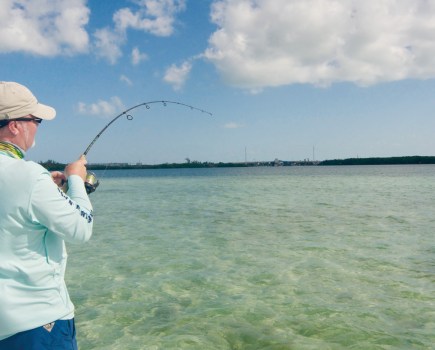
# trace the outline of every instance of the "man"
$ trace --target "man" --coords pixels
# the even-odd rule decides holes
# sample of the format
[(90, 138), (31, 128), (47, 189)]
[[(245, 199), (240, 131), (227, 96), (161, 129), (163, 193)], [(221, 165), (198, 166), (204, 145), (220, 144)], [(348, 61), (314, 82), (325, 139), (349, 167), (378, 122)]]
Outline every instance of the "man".
[[(66, 167), (64, 173), (56, 172), (52, 174), (35, 162), (24, 160), (25, 152), (32, 147), (37, 130), (42, 121), (54, 119), (56, 113), (53, 108), (39, 103), (33, 94), (24, 86), (14, 82), (0, 82), (0, 350), (14, 350), (77, 349), (74, 322), (74, 307), (69, 297), (64, 278), (67, 256), (64, 242), (85, 242), (91, 237), (93, 224), (92, 207), (85, 189), (84, 182), (86, 175), (86, 161), (84, 157)], [(65, 194), (57, 185), (64, 181), (68, 182), (68, 190)]]

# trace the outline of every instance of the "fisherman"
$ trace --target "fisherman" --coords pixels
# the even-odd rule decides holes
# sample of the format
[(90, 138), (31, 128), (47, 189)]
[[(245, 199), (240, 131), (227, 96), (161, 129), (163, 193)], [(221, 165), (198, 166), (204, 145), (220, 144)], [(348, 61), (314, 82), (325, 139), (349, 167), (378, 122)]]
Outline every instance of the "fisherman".
[[(66, 166), (64, 173), (58, 172), (50, 173), (37, 163), (24, 160), (25, 153), (34, 145), (35, 134), (41, 122), (55, 118), (56, 113), (53, 108), (39, 103), (30, 90), (23, 85), (13, 82), (0, 82), (0, 350), (14, 350), (77, 349), (74, 319), (74, 307), (70, 299), (64, 280), (67, 256), (64, 242), (79, 243), (88, 241), (92, 234), (93, 219), (92, 207), (85, 189), (84, 182), (86, 175), (85, 156)], [(59, 187), (65, 180), (69, 186), (66, 194)]]

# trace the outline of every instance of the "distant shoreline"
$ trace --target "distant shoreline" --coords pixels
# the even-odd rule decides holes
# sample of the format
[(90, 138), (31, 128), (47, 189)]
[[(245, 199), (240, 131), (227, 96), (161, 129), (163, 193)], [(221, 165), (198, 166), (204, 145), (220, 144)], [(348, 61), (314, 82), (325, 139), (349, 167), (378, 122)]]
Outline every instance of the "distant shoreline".
[[(103, 170), (134, 169), (161, 169), (184, 168), (212, 168), (235, 167), (279, 166), (327, 166), (350, 165), (388, 165), (435, 164), (435, 156), (405, 156), (403, 157), (384, 157), (356, 158), (338, 159), (319, 161), (311, 161), (307, 160), (301, 161), (284, 161), (280, 160), (256, 162), (221, 162), (217, 163), (209, 162), (200, 162), (196, 161), (181, 163), (167, 163), (151, 165), (139, 163), (134, 164), (124, 163), (91, 163), (86, 166), (90, 170)], [(67, 165), (51, 160), (43, 162), (38, 162), (49, 171), (58, 170), (62, 170)]]

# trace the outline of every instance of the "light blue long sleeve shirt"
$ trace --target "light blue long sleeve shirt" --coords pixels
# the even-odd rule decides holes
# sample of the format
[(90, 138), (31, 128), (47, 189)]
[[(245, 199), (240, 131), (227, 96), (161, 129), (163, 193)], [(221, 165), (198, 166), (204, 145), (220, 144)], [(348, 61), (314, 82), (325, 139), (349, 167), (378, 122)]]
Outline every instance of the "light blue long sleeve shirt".
[(0, 151), (0, 341), (19, 332), (39, 327), (59, 319), (71, 319), (74, 315), (74, 307), (70, 299), (64, 280), (67, 258), (65, 242), (78, 243), (85, 242), (91, 238), (93, 222), (92, 208), (82, 180), (79, 176), (73, 175), (68, 178), (68, 194), (61, 191), (53, 181), (49, 172), (37, 163), (11, 157), (5, 152)]

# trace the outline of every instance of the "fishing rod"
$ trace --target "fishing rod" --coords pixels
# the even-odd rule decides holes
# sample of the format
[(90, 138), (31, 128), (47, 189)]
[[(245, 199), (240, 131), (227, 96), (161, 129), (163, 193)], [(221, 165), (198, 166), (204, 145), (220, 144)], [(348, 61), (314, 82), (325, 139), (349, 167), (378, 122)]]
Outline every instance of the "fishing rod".
[(173, 104), (182, 106), (190, 108), (192, 110), (196, 110), (200, 112), (208, 114), (212, 117), (212, 113), (206, 111), (202, 109), (186, 104), (179, 102), (164, 100), (159, 101), (152, 101), (141, 103), (130, 108), (122, 112), (114, 118), (99, 132), (86, 149), (83, 154), (86, 156), (94, 144), (109, 126), (115, 122), (116, 120), (125, 115), (128, 120), (132, 120), (134, 118), (127, 113), (139, 107), (144, 106), (148, 109), (152, 108), (149, 105), (158, 103), (164, 105), (162, 106), (167, 106), (167, 104)]
[[(161, 104), (164, 106), (171, 104), (177, 105), (189, 108), (212, 116), (212, 113), (196, 107), (183, 103), (175, 101), (163, 100), (152, 101), (144, 102), (129, 108), (122, 112), (105, 125), (101, 131), (96, 135), (92, 141), (88, 146), (82, 155), (86, 156), (95, 143), (100, 137), (108, 128), (111, 125), (117, 120), (123, 116), (126, 116), (127, 120), (132, 120), (133, 116), (127, 113), (133, 110), (142, 106), (144, 106), (148, 109), (151, 109), (150, 105), (155, 104)], [(86, 190), (88, 194), (94, 192), (98, 186), (99, 182), (93, 172), (88, 172), (86, 177), (85, 184)]]

